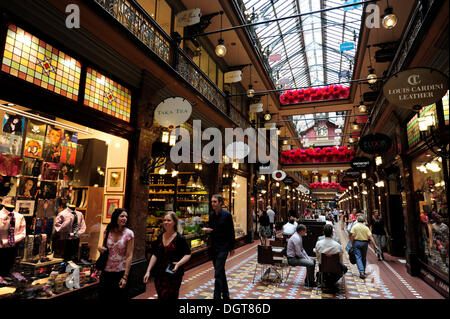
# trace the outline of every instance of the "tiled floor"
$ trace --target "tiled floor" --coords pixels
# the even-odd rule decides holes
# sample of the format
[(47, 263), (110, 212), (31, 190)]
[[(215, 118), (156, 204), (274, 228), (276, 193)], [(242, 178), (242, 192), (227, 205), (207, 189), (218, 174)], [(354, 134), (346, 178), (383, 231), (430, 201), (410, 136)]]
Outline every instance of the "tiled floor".
[[(419, 278), (410, 276), (406, 271), (404, 260), (387, 255), (386, 260), (382, 262), (377, 260), (373, 250), (369, 248), (368, 257), (368, 263), (366, 271), (368, 275), (365, 280), (360, 279), (357, 267), (349, 262), (348, 255), (344, 253), (344, 262), (349, 269), (345, 276), (339, 282), (340, 291), (335, 294), (323, 293), (320, 288), (309, 288), (304, 285), (306, 267), (298, 267), (292, 268), (288, 280), (278, 285), (261, 281), (261, 274), (259, 268), (253, 281), (257, 256), (257, 247), (259, 240), (255, 242), (236, 249), (235, 255), (227, 259), (226, 270), (231, 299), (425, 299), (443, 299), (443, 297)], [(208, 262), (192, 269), (186, 271), (180, 291), (180, 299), (212, 299), (214, 287), (214, 272), (212, 262)], [(153, 299), (157, 297), (153, 282), (149, 282), (146, 293), (136, 297), (138, 299)], [(348, 239), (338, 223), (335, 228), (344, 246)]]

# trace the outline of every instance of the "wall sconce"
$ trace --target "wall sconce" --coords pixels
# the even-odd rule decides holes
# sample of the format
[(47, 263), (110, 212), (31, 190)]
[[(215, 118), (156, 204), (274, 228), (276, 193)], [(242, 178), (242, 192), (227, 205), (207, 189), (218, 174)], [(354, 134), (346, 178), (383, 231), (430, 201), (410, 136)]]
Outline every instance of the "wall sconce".
[(179, 171), (175, 170), (172, 170), (171, 175), (171, 177), (174, 177), (178, 175)]
[(382, 162), (382, 158), (381, 156), (377, 156), (375, 159), (376, 166), (378, 166), (382, 165), (383, 161)]
[(367, 177), (366, 173), (364, 171), (361, 175), (362, 180), (363, 179), (366, 179)]
[(239, 168), (239, 163), (237, 161), (233, 161), (232, 168), (236, 170), (240, 169)]
[(375, 186), (380, 187), (384, 187), (384, 181), (380, 181), (376, 183), (375, 182)]
[(358, 186), (358, 184), (355, 180), (355, 182), (353, 182), (353, 186), (356, 187)]
[(170, 146), (174, 146), (176, 143), (176, 136), (175, 134), (171, 134), (169, 140), (169, 144)]
[(265, 180), (265, 175), (260, 175), (260, 179), (263, 180)]
[(170, 142), (169, 141), (169, 132), (167, 131), (165, 131), (162, 133), (161, 142), (166, 143)]

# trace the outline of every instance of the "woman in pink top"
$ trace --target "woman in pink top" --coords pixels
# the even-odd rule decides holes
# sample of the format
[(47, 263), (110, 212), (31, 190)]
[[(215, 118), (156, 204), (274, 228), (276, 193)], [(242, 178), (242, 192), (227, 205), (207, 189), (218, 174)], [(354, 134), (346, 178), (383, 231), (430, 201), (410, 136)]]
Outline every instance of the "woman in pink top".
[(108, 259), (105, 268), (100, 277), (100, 298), (105, 300), (112, 299), (126, 299), (127, 295), (126, 288), (133, 255), (134, 243), (134, 232), (127, 228), (128, 214), (123, 208), (116, 208), (112, 214), (111, 221), (107, 226), (106, 231), (107, 240), (106, 247), (99, 247), (98, 249), (101, 253), (109, 249)]

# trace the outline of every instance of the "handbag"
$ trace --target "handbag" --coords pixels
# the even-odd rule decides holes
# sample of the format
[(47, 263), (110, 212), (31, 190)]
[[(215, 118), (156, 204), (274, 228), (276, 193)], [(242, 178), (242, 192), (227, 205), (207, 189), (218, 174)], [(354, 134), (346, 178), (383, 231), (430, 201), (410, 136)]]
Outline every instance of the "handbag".
[(106, 233), (103, 243), (103, 247), (106, 247), (107, 249), (105, 252), (101, 253), (95, 264), (95, 267), (96, 269), (101, 271), (105, 269), (109, 254), (109, 250), (107, 246), (107, 239), (109, 235), (109, 229)]
[(348, 252), (349, 258), (351, 264), (356, 264), (356, 258), (354, 250), (354, 247), (351, 246), (351, 241), (349, 241), (347, 245), (346, 250)]

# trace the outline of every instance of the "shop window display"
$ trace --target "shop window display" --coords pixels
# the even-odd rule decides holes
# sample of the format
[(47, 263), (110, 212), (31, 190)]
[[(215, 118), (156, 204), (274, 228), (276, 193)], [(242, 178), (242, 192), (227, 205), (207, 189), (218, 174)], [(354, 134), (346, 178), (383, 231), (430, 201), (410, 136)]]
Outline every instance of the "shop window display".
[(420, 210), (420, 217), (422, 244), (424, 248), (424, 256), (426, 263), (442, 273), (448, 277), (449, 257), (448, 253), (449, 239), (449, 232), (448, 225), (449, 221), (448, 212), (448, 208), (446, 200), (446, 187), (442, 170), (442, 158), (436, 156), (429, 151), (416, 158), (413, 162), (413, 171), (414, 187)]
[[(102, 176), (96, 166), (89, 170), (83, 171), (83, 175), (91, 175), (92, 171), (96, 171), (100, 178), (93, 180), (80, 175), (81, 168), (93, 165), (85, 160), (95, 154), (89, 155), (93, 148), (87, 148), (85, 141), (94, 140), (104, 145), (103, 151), (107, 153), (109, 141), (120, 139), (111, 135), (84, 127), (56, 118), (51, 125), (43, 121), (14, 114), (0, 109), (0, 116), (3, 120), (0, 135), (0, 198), (4, 206), (0, 213), (0, 249), (2, 269), (0, 275), (0, 298), (53, 298), (64, 292), (98, 283), (93, 267), (102, 229), (102, 217), (99, 213), (104, 198), (104, 169), (109, 166), (126, 166), (126, 162), (118, 164), (113, 157), (103, 153)], [(12, 215), (15, 223), (14, 237), (10, 233)], [(20, 112), (29, 111), (26, 107), (14, 106)], [(127, 149), (127, 143), (120, 141), (121, 145)], [(114, 142), (115, 148), (120, 143)], [(127, 150), (122, 152), (127, 157)], [(8, 239), (15, 238), (14, 242)]]
[(166, 211), (175, 211), (179, 219), (178, 232), (184, 235), (190, 246), (192, 253), (207, 246), (206, 235), (201, 229), (209, 218), (209, 199), (210, 195), (204, 179), (205, 175), (200, 172), (198, 163), (197, 165), (190, 164), (186, 167), (178, 168), (180, 171), (177, 176), (172, 176), (170, 170), (164, 174), (159, 173), (159, 169), (154, 173), (150, 174), (149, 181), (149, 208), (147, 224), (147, 243), (149, 244), (156, 239), (162, 233), (162, 222), (163, 216)]

